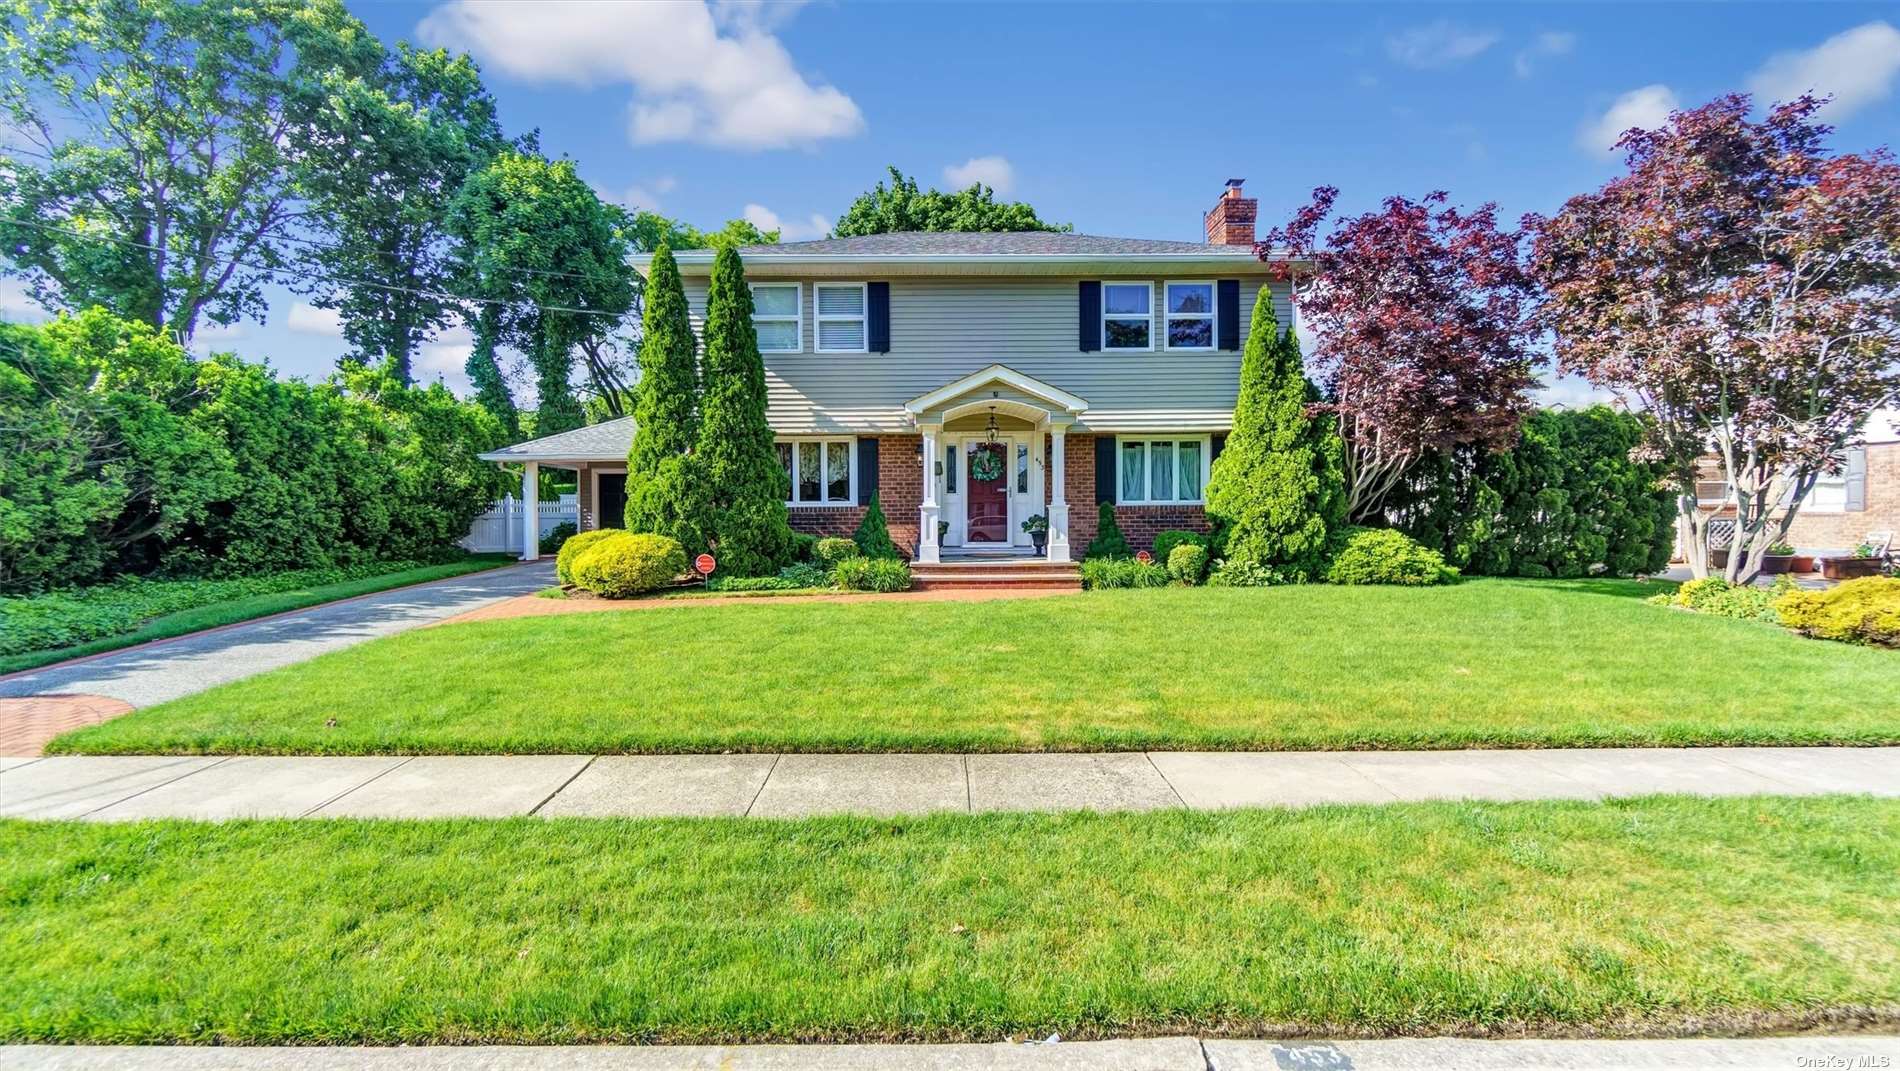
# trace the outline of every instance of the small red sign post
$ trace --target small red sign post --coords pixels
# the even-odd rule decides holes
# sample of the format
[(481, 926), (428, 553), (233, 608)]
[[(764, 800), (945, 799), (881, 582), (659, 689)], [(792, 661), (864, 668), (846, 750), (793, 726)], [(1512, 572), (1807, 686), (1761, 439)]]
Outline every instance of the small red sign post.
[(1153, 555), (1147, 550), (1142, 550), (1136, 554), (1136, 560), (1144, 564), (1151, 564), (1153, 561)]
[(701, 575), (702, 579), (708, 577), (716, 569), (716, 560), (710, 553), (702, 553), (697, 555), (693, 563), (696, 571)]

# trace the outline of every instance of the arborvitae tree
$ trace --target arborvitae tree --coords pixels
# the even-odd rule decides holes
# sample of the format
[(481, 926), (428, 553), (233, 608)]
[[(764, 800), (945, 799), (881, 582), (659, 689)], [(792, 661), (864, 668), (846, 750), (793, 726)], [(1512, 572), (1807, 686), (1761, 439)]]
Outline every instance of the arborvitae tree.
[[(633, 411), (635, 433), (628, 458), (625, 524), (629, 531), (667, 535), (694, 554), (708, 545), (706, 487), (694, 454), (700, 433), (699, 388), (696, 351), (682, 279), (671, 250), (664, 242), (654, 253), (646, 286), (639, 361), (640, 371)], [(602, 525), (618, 524), (619, 518), (601, 518)]]
[(866, 558), (900, 558), (898, 550), (889, 533), (886, 519), (882, 510), (878, 494), (873, 492), (867, 512), (854, 532), (852, 539)]
[(767, 398), (764, 370), (753, 322), (753, 305), (739, 254), (729, 245), (718, 252), (710, 279), (704, 330), (703, 392), (698, 462), (702, 467), (710, 506), (711, 542), (722, 573), (740, 576), (767, 575), (791, 558), (793, 541), (786, 506), (789, 489), (766, 418)]
[(1260, 288), (1244, 353), (1232, 431), (1214, 464), (1206, 492), (1206, 508), (1216, 532), (1216, 553), (1225, 560), (1264, 566), (1288, 581), (1302, 582), (1322, 577), (1329, 538), (1344, 525), (1346, 505), (1341, 442), (1332, 419), (1309, 411), (1320, 400), (1316, 388), (1305, 376), (1299, 345), (1291, 329), (1279, 331), (1268, 286)]
[(1124, 535), (1119, 528), (1112, 502), (1100, 502), (1098, 513), (1098, 533), (1086, 548), (1084, 558), (1126, 558), (1133, 555)]

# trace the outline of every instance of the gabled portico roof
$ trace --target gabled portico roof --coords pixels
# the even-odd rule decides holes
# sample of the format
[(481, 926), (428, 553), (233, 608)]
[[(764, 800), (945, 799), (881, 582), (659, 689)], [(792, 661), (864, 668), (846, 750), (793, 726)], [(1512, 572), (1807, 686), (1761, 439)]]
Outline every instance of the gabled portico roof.
[(1067, 422), (1088, 409), (1088, 400), (1002, 364), (993, 364), (904, 403), (914, 421), (927, 421), (932, 417), (945, 419), (988, 406), (1038, 421), (1054, 418)]

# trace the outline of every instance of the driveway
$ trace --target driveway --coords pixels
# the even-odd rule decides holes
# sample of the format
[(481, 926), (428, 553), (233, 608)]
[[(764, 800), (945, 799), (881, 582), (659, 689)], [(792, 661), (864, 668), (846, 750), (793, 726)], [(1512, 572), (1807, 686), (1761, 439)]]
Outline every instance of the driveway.
[(149, 706), (370, 640), (420, 627), (554, 584), (553, 561), (544, 559), (350, 599), (113, 652), (81, 660), (0, 677), (0, 698), (73, 693), (110, 697), (137, 707)]

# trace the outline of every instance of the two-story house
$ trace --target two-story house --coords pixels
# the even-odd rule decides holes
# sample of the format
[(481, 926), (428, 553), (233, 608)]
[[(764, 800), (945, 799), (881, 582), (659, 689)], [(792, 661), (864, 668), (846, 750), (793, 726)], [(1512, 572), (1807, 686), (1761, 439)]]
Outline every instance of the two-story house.
[[(1076, 559), (1096, 533), (1099, 502), (1113, 502), (1119, 526), (1139, 550), (1165, 529), (1206, 529), (1203, 491), (1232, 419), (1241, 355), (1258, 289), (1270, 285), (1281, 324), (1293, 322), (1285, 287), (1254, 253), (1256, 204), (1233, 179), (1204, 219), (1205, 243), (1049, 233), (903, 233), (742, 247), (769, 392), (768, 417), (786, 473), (792, 526), (812, 534), (850, 534), (876, 490), (895, 541), (918, 561), (1031, 546), (1022, 522), (1038, 513), (1048, 518), (1048, 559)], [(526, 464), (528, 482), (542, 464), (577, 470), (582, 528), (619, 525), (632, 423), (631, 417), (534, 440), (483, 455), (491, 461)], [(712, 252), (677, 253), (696, 331), (704, 312)]]

